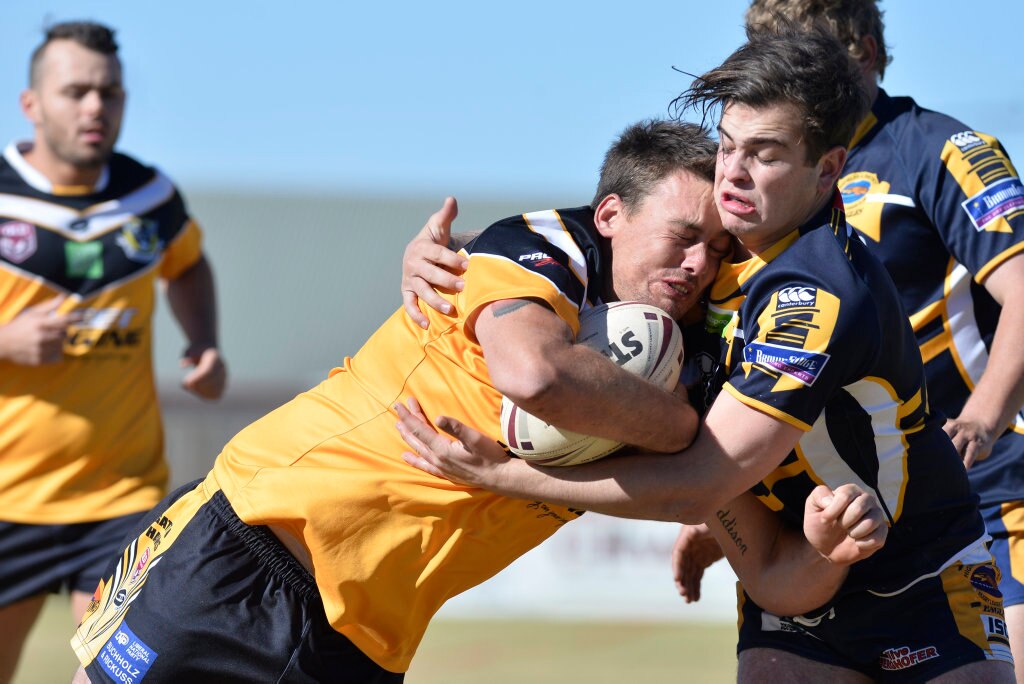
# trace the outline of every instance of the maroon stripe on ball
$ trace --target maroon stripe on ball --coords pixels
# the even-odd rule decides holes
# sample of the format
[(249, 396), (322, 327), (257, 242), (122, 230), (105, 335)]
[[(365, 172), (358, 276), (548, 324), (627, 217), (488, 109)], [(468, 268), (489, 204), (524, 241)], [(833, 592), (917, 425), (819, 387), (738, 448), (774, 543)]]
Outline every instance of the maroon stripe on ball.
[(511, 448), (519, 448), (515, 432), (516, 419), (518, 410), (517, 406), (513, 404), (510, 412), (506, 437), (507, 444)]
[[(673, 320), (666, 316), (661, 317), (663, 331), (662, 334), (662, 339), (666, 341), (670, 340), (672, 331), (670, 327), (676, 325)], [(653, 368), (657, 368), (661, 363), (669, 347), (669, 344), (662, 344), (658, 357)]]

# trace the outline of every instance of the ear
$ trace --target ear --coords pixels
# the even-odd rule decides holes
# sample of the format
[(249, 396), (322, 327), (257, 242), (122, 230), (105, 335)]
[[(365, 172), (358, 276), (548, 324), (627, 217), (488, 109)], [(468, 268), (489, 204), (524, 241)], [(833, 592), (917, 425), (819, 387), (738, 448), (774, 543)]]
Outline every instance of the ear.
[(615, 233), (620, 220), (625, 212), (625, 206), (620, 196), (614, 193), (606, 196), (602, 199), (595, 211), (595, 226), (601, 236), (611, 239)]
[(840, 146), (835, 146), (823, 154), (818, 164), (819, 170), (818, 190), (821, 192), (831, 192), (832, 188), (837, 182), (845, 164), (847, 156), (847, 148)]
[(21, 109), (26, 118), (34, 124), (38, 124), (40, 120), (40, 116), (37, 93), (31, 89), (26, 89), (21, 92), (19, 100)]
[(858, 62), (863, 73), (877, 75), (878, 45), (874, 36), (867, 35), (860, 38), (860, 46), (862, 54)]

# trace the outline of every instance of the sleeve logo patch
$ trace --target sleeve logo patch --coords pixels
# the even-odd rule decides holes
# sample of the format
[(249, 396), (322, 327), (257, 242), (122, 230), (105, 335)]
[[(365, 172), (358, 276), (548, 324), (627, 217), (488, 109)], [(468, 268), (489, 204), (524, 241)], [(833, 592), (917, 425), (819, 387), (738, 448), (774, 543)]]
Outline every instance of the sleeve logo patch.
[(795, 307), (816, 307), (817, 289), (813, 287), (797, 286), (783, 289), (779, 291), (777, 301), (777, 310), (782, 310)]
[(966, 200), (961, 205), (978, 231), (984, 230), (986, 226), (1001, 217), (1018, 210), (1024, 209), (1024, 187), (1018, 177), (1004, 179), (987, 186), (980, 192)]
[(975, 148), (986, 144), (984, 140), (982, 139), (973, 131), (968, 130), (957, 133), (950, 137), (950, 141), (963, 153)]
[(745, 346), (743, 350), (744, 361), (763, 367), (790, 377), (807, 386), (812, 386), (831, 356), (826, 353), (812, 352), (795, 348), (754, 341)]

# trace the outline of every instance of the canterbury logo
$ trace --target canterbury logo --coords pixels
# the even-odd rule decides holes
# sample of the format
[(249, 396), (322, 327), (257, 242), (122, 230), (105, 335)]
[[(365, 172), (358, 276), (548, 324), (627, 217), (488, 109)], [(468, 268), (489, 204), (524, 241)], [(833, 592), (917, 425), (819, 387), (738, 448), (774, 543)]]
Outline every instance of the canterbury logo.
[(816, 299), (816, 288), (810, 287), (790, 287), (779, 291), (778, 296), (778, 302), (780, 306), (814, 306)]
[(964, 131), (955, 134), (950, 137), (950, 141), (960, 149), (963, 151), (985, 143), (985, 142), (972, 131)]

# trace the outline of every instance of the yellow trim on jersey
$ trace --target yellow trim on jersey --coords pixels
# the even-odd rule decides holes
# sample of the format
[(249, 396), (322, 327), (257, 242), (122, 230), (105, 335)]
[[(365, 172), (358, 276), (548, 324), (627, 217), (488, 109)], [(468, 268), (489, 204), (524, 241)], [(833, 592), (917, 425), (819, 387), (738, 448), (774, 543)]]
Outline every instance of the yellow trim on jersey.
[[(967, 197), (973, 197), (984, 190), (988, 184), (995, 180), (1007, 177), (1016, 177), (1017, 173), (1008, 158), (1000, 151), (998, 142), (994, 137), (975, 132), (978, 137), (988, 143), (965, 153), (950, 140), (946, 141), (939, 156), (949, 172)], [(1000, 216), (985, 225), (983, 231), (992, 232), (1012, 233), (1013, 229), (1005, 216)]]
[(797, 476), (802, 473), (806, 473), (810, 479), (818, 485), (825, 484), (824, 480), (818, 476), (804, 454), (803, 450), (798, 443), (794, 449), (796, 460), (788, 464), (779, 466), (760, 481), (768, 490), (770, 494), (757, 496), (758, 499), (773, 511), (781, 511), (786, 505), (773, 493), (773, 487), (777, 482)]
[(765, 414), (794, 426), (805, 432), (809, 432), (813, 427), (800, 420), (781, 411), (770, 405), (747, 396), (742, 393), (727, 381), (722, 388), (726, 390), (737, 399), (746, 405)]
[(869, 131), (877, 124), (878, 120), (874, 113), (869, 111), (867, 115), (859, 124), (850, 142), (847, 147), (848, 150), (852, 150)]
[(1019, 253), (1024, 252), (1024, 240), (1014, 245), (1000, 253), (990, 260), (975, 273), (974, 280), (979, 284), (984, 284), (984, 282), (998, 266)]
[(1024, 504), (1020, 500), (1001, 504), (1001, 516), (1003, 524), (1008, 534), (1008, 555), (1010, 562), (1010, 575), (1019, 582), (1024, 583)]

